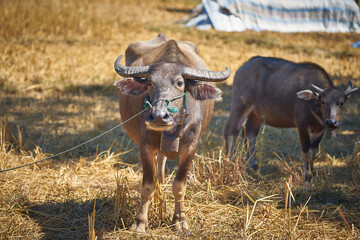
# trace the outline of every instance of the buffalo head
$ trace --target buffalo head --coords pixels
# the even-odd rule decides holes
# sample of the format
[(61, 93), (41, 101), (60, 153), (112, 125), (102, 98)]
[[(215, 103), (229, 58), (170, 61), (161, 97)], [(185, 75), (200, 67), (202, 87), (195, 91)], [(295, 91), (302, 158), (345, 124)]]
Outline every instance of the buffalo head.
[(149, 129), (157, 131), (168, 131), (179, 124), (186, 106), (186, 97), (184, 97), (186, 92), (190, 93), (195, 100), (206, 100), (213, 99), (216, 101), (221, 101), (221, 90), (208, 82), (218, 82), (226, 80), (230, 75), (230, 71), (228, 68), (224, 71), (217, 72), (190, 68), (177, 63), (171, 63), (161, 62), (153, 64), (149, 66), (124, 66), (120, 64), (121, 56), (115, 61), (114, 67), (117, 73), (126, 78), (115, 83), (123, 94), (138, 96), (147, 93), (148, 95), (147, 104), (151, 104), (151, 109), (146, 117), (146, 124)]
[(321, 113), (322, 113), (324, 127), (329, 130), (332, 131), (339, 127), (339, 122), (341, 118), (342, 114), (342, 107), (350, 95), (355, 92), (359, 88), (354, 88), (350, 80), (347, 89), (344, 91), (337, 88), (333, 87), (327, 89), (323, 89), (313, 84), (312, 85), (314, 91), (308, 90), (304, 90), (297, 93), (297, 97), (309, 101), (314, 101), (320, 104)]

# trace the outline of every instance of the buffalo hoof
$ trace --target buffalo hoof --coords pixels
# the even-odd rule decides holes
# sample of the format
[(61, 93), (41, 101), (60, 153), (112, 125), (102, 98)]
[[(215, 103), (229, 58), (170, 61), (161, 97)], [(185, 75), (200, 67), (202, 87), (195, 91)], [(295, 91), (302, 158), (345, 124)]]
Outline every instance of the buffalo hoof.
[(257, 171), (259, 168), (258, 164), (256, 163), (258, 162), (250, 162), (249, 167), (250, 168), (255, 171)]
[(180, 230), (179, 232), (178, 230), (178, 234), (184, 237), (190, 236), (191, 234), (191, 232), (189, 231), (184, 232)]
[(135, 222), (130, 228), (130, 230), (140, 233), (145, 233), (146, 231), (146, 226), (147, 224), (143, 222)]
[(186, 221), (182, 221), (176, 220), (178, 221), (173, 221), (173, 228), (172, 228), (173, 230), (179, 232), (177, 233), (181, 234), (185, 233), (189, 235), (190, 233), (188, 225)]
[(314, 173), (316, 172), (310, 173), (311, 172), (307, 172), (303, 175), (305, 175), (304, 178), (306, 182), (311, 182), (314, 178), (316, 174)]

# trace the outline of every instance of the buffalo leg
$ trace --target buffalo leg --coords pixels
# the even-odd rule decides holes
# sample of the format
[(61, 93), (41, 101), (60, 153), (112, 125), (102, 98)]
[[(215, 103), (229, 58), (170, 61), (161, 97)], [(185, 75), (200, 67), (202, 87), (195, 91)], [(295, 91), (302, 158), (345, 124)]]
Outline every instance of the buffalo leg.
[(322, 132), (318, 133), (310, 133), (310, 141), (312, 153), (312, 159), (315, 159), (317, 156), (319, 152), (319, 145), (321, 140), (324, 133), (325, 132)]
[(255, 170), (259, 169), (258, 168), (258, 164), (256, 156), (256, 137), (260, 129), (262, 123), (261, 118), (257, 116), (254, 112), (251, 112), (251, 113), (248, 118), (245, 126), (246, 128), (246, 138), (249, 144), (249, 150), (248, 154), (249, 158), (249, 167)]
[(303, 161), (304, 164), (303, 173), (306, 181), (310, 182), (313, 176), (313, 161), (311, 152), (310, 148), (311, 146), (310, 141), (310, 137), (309, 133), (306, 128), (304, 129), (298, 128), (299, 132), (300, 139), (302, 151), (301, 152), (301, 157)]
[(240, 105), (242, 106), (232, 106), (230, 116), (225, 129), (224, 134), (225, 139), (226, 143), (226, 150), (225, 148), (227, 158), (231, 160), (232, 154), (233, 156), (234, 145), (240, 131), (243, 123), (246, 119), (250, 113), (250, 111), (253, 109), (249, 106), (245, 105)]
[(175, 199), (175, 208), (172, 222), (174, 226), (174, 230), (187, 232), (189, 228), (186, 220), (184, 200), (186, 189), (186, 184), (187, 174), (190, 168), (191, 162), (193, 157), (195, 153), (195, 149), (190, 152), (180, 156), (178, 171), (173, 183), (173, 192)]
[(162, 152), (157, 152), (157, 165), (158, 163), (157, 170), (157, 175), (158, 179), (161, 184), (164, 184), (165, 168), (166, 164), (166, 160), (167, 160), (166, 156), (161, 153)]
[(132, 227), (132, 229), (138, 232), (144, 232), (148, 224), (148, 210), (150, 202), (154, 195), (155, 187), (153, 172), (154, 172), (154, 156), (155, 152), (150, 150), (146, 147), (141, 147), (140, 153), (141, 157), (143, 172), (143, 178), (141, 194), (141, 199), (139, 209), (137, 214), (135, 218), (136, 222)]
[(321, 132), (319, 133), (310, 133), (310, 148), (311, 152), (310, 156), (311, 160), (311, 170), (312, 176), (315, 176), (315, 172), (313, 170), (313, 163), (314, 161), (317, 157), (319, 153), (319, 145), (321, 140), (324, 133), (325, 132)]

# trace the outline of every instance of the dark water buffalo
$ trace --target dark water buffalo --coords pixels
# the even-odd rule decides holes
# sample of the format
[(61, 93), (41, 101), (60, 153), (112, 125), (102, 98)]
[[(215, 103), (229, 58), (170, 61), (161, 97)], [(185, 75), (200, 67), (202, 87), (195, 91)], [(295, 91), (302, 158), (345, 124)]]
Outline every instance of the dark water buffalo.
[(226, 149), (228, 157), (232, 157), (233, 145), (244, 122), (247, 118), (244, 132), (250, 148), (250, 168), (258, 169), (255, 153), (255, 141), (261, 125), (264, 122), (269, 125), (282, 128), (296, 127), (299, 133), (302, 150), (301, 154), (304, 164), (304, 172), (305, 180), (310, 181), (312, 176), (314, 155), (318, 152), (319, 143), (325, 130), (332, 131), (339, 127), (339, 121), (341, 117), (343, 105), (349, 96), (357, 90), (350, 81), (345, 91), (339, 89), (334, 86), (329, 76), (324, 69), (313, 63), (295, 63), (278, 58), (254, 57), (238, 69), (234, 78), (232, 94), (231, 114), (225, 129)]
[(120, 65), (121, 55), (116, 61), (114, 66), (117, 73), (126, 78), (115, 83), (119, 90), (120, 115), (123, 122), (144, 109), (144, 103), (150, 109), (124, 125), (127, 132), (130, 136), (139, 146), (143, 170), (143, 178), (141, 194), (141, 201), (134, 226), (135, 230), (144, 232), (148, 222), (148, 207), (155, 190), (154, 174), (156, 171), (161, 183), (164, 178), (165, 163), (167, 158), (172, 159), (180, 156), (178, 170), (173, 185), (173, 192), (175, 199), (175, 209), (173, 219), (174, 229), (188, 231), (183, 200), (186, 189), (186, 177), (198, 144), (199, 139), (209, 123), (212, 114), (215, 101), (221, 100), (221, 91), (209, 82), (218, 82), (226, 80), (230, 74), (230, 69), (219, 72), (208, 71), (206, 65), (199, 56), (197, 47), (192, 42), (171, 40), (160, 33), (154, 40), (142, 41), (130, 44), (126, 51), (126, 66)]

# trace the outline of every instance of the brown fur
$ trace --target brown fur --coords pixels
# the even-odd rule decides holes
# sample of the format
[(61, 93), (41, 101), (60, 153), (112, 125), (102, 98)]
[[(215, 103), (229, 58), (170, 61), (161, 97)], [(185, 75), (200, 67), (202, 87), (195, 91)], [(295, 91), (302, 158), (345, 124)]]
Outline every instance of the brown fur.
[[(310, 156), (312, 151), (313, 155), (317, 153), (319, 143), (323, 134), (326, 129), (334, 130), (337, 127), (341, 117), (341, 106), (346, 100), (349, 94), (355, 91), (350, 81), (349, 86), (345, 92), (333, 86), (331, 79), (324, 69), (313, 63), (301, 63), (297, 64), (283, 59), (262, 57), (254, 57), (244, 64), (237, 72), (234, 78), (231, 110), (230, 117), (226, 126), (224, 133), (226, 141), (226, 149), (229, 159), (232, 154), (234, 142), (236, 139), (244, 121), (246, 120), (246, 138), (249, 142), (250, 146), (250, 167), (256, 169), (257, 167), (257, 161), (255, 157), (255, 139), (263, 122), (274, 127), (287, 128), (294, 127), (298, 128), (302, 150), (302, 156), (304, 163), (304, 171), (305, 179), (310, 181), (313, 171), (313, 156)], [(316, 85), (320, 89), (316, 90), (312, 84)], [(323, 89), (321, 93), (316, 91)]]

